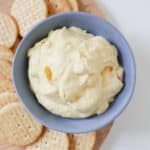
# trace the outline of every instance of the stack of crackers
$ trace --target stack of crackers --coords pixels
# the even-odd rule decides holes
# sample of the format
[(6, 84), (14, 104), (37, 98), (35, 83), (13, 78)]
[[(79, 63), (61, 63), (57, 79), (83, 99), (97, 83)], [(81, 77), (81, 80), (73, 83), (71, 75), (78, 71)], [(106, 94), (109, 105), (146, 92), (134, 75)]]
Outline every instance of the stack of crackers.
[(16, 48), (20, 41), (35, 25), (48, 17), (48, 16), (67, 11), (79, 11), (80, 6), (82, 2), (75, 0), (14, 0), (11, 9), (10, 14), (0, 12), (0, 142), (12, 145), (21, 146), (26, 150), (91, 150), (98, 149), (99, 145), (102, 143), (110, 129), (111, 125), (105, 128), (100, 131), (83, 134), (69, 134), (63, 133), (48, 129), (32, 118), (27, 111), (23, 108), (18, 99), (16, 95), (15, 90), (13, 86), (11, 73), (12, 71), (12, 63), (14, 55)]

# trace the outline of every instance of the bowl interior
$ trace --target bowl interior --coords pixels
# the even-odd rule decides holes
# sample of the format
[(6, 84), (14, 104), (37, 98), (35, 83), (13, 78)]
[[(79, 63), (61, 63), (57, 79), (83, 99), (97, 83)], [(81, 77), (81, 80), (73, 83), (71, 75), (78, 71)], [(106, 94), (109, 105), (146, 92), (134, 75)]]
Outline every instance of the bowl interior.
[[(27, 35), (21, 42), (17, 50), (14, 61), (13, 66), (13, 79), (16, 90), (19, 97), (21, 101), (25, 107), (31, 114), (34, 117), (43, 124), (49, 128), (64, 132), (76, 133), (87, 132), (102, 128), (103, 127), (115, 119), (122, 111), (126, 107), (128, 103), (131, 98), (134, 88), (135, 82), (135, 65), (133, 56), (131, 51), (126, 41), (120, 33), (110, 24), (99, 17), (98, 17), (84, 13), (65, 13), (51, 17), (50, 17), (38, 25), (30, 31)], [(118, 48), (120, 62), (124, 69), (124, 87), (122, 91), (116, 97), (115, 101), (111, 104), (109, 108), (105, 113), (87, 118), (83, 119), (72, 119), (60, 117), (49, 112), (40, 105), (31, 91), (29, 87), (29, 83), (27, 75), (27, 62), (28, 64), (27, 55), (27, 50), (33, 46), (37, 42), (47, 36), (49, 31), (52, 30), (63, 27), (64, 26), (68, 27), (75, 26), (85, 30), (95, 35), (100, 35), (104, 37)]]

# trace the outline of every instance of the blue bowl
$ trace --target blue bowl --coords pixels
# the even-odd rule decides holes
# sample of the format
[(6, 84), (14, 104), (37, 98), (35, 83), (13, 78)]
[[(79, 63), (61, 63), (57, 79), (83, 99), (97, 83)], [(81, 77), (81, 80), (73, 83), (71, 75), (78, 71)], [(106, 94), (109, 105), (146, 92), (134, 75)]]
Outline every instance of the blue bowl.
[[(39, 24), (30, 31), (23, 39), (19, 45), (17, 49), (13, 64), (13, 81), (18, 95), (22, 103), (31, 115), (48, 128), (53, 129), (59, 131), (71, 133), (82, 133), (91, 131), (103, 128), (105, 126), (111, 122), (118, 117), (121, 112), (125, 109), (131, 99), (134, 90), (135, 84), (136, 73), (135, 68), (135, 63), (133, 55), (131, 50), (127, 42), (120, 32), (108, 22), (97, 16), (85, 13), (77, 13), (74, 12), (70, 13), (65, 13), (56, 15), (48, 18)], [(66, 27), (74, 26), (78, 27), (87, 31), (95, 35), (100, 35), (104, 37), (118, 48), (120, 62), (124, 69), (124, 87), (120, 93), (116, 96), (115, 100), (109, 107), (106, 112), (100, 115), (96, 115), (88, 118), (80, 119), (75, 119), (65, 118), (55, 115), (51, 113), (45, 109), (38, 103), (36, 98), (29, 88), (29, 83), (27, 73), (28, 66), (27, 51), (30, 48), (37, 42), (47, 36), (49, 31), (52, 30), (63, 27), (64, 26), (68, 26)]]

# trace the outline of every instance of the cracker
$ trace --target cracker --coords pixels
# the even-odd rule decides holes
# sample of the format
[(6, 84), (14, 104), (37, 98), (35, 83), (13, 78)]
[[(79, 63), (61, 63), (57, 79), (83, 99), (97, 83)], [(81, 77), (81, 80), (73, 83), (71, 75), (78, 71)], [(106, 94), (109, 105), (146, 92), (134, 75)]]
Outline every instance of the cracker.
[(68, 0), (48, 0), (48, 4), (49, 14), (52, 15), (59, 13), (70, 11), (72, 10), (71, 7), (71, 6)]
[(6, 60), (10, 62), (12, 62), (13, 58), (13, 54), (11, 50), (3, 46), (0, 46), (0, 60)]
[(35, 26), (35, 25), (43, 20), (47, 17), (48, 13), (47, 5), (46, 4), (45, 0), (15, 0), (12, 6), (11, 11), (12, 16), (14, 16), (17, 21), (17, 22), (19, 26), (20, 35), (23, 36), (25, 36), (26, 33), (31, 30), (31, 28)]
[(30, 144), (37, 140), (41, 134), (43, 130), (43, 129), (42, 125), (33, 119), (31, 117), (19, 103), (14, 103), (6, 105), (4, 108), (3, 107), (0, 111), (0, 139), (4, 139), (8, 144), (10, 144), (18, 146), (25, 146)]
[(11, 92), (3, 92), (5, 93), (1, 93), (0, 96), (0, 110), (5, 106), (11, 103), (18, 102), (18, 99), (15, 93)]
[(6, 60), (1, 59), (0, 62), (0, 75), (4, 77), (5, 77), (5, 79), (11, 80), (12, 78), (11, 74), (12, 72), (12, 67), (11, 63)]
[(68, 0), (72, 9), (72, 11), (79, 11), (78, 2), (77, 0)]
[(26, 150), (69, 150), (69, 138), (67, 134), (59, 132), (53, 130), (45, 129), (44, 132), (43, 136), (35, 143), (30, 146), (27, 147)]
[(13, 84), (11, 80), (6, 80), (5, 77), (4, 77), (0, 75), (0, 93), (8, 91), (6, 92), (15, 92), (15, 90), (13, 86)]
[(91, 133), (80, 134), (76, 134), (70, 135), (71, 139), (71, 141), (70, 150), (93, 150), (94, 146), (96, 142), (96, 132), (89, 132)]
[(1, 45), (5, 46), (9, 48), (13, 46), (16, 41), (18, 34), (18, 29), (16, 23), (13, 18), (9, 15), (8, 14), (0, 13), (0, 45)]

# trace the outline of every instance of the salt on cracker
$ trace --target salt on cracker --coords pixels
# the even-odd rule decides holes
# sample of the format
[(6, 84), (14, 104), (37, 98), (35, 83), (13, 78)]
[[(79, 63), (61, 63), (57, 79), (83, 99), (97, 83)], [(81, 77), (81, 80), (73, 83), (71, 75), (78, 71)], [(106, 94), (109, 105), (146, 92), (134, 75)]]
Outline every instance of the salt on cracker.
[(52, 15), (59, 13), (70, 11), (72, 10), (71, 7), (71, 6), (68, 0), (47, 0), (48, 2), (48, 6), (49, 14)]
[(18, 102), (18, 99), (15, 93), (11, 92), (3, 92), (5, 93), (0, 93), (0, 110), (7, 105), (15, 102)]
[(19, 103), (13, 103), (7, 105), (0, 110), (0, 139), (4, 139), (8, 144), (10, 144), (18, 146), (25, 146), (30, 144), (37, 140), (41, 134), (43, 130), (43, 126), (32, 118), (31, 117)]
[(9, 48), (13, 46), (16, 41), (16, 40), (18, 36), (18, 30), (17, 25), (15, 21), (10, 15), (2, 13), (0, 13), (0, 45), (1, 45), (5, 46)]
[(11, 63), (6, 60), (1, 59), (0, 62), (0, 75), (2, 76), (7, 80), (11, 80), (12, 79), (11, 74), (12, 70), (12, 66)]
[(93, 150), (94, 146), (96, 142), (96, 132), (89, 132), (91, 133), (80, 134), (76, 134), (70, 135), (71, 139), (71, 141), (70, 150)]
[(72, 9), (72, 11), (78, 11), (79, 9), (78, 5), (78, 1), (76, 0), (68, 0)]
[(41, 136), (39, 140), (30, 146), (26, 147), (26, 150), (69, 150), (69, 138), (67, 134), (59, 132), (53, 130), (45, 129), (43, 136), (42, 137)]
[(26, 33), (31, 30), (31, 28), (35, 26), (35, 25), (43, 20), (47, 17), (48, 13), (47, 5), (46, 4), (45, 0), (15, 0), (12, 6), (11, 11), (12, 16), (14, 16), (17, 21), (17, 22), (19, 26), (20, 35), (23, 36), (25, 36)]
[(11, 50), (3, 46), (0, 46), (0, 60), (6, 60), (10, 62), (12, 62), (13, 58), (13, 54)]

